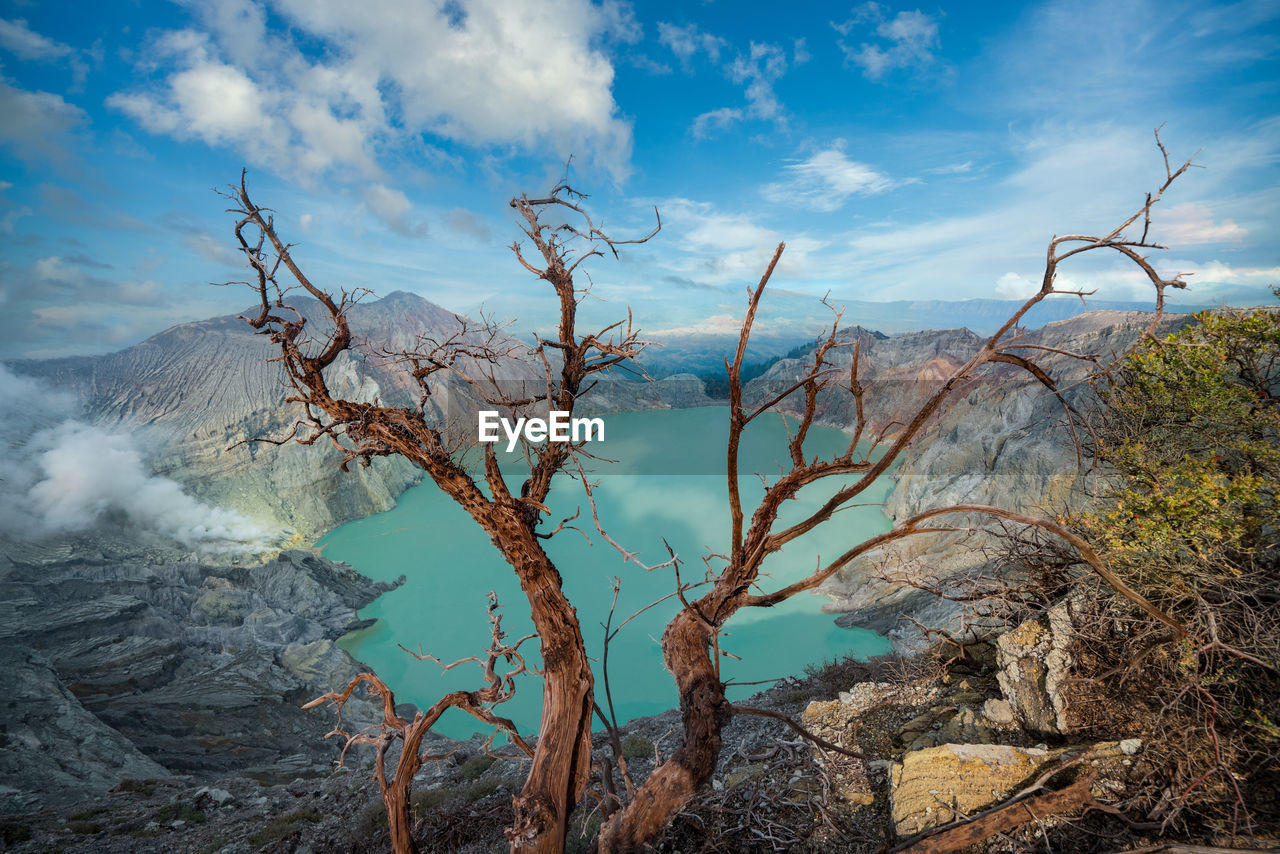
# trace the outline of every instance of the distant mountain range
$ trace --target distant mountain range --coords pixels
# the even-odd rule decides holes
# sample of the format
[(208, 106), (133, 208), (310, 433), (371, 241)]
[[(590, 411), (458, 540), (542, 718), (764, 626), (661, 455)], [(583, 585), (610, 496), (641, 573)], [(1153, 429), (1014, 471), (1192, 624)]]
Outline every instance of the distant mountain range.
[[(864, 301), (841, 301), (831, 298), (832, 304), (844, 308), (841, 327), (857, 326), (890, 335), (929, 330), (967, 329), (982, 336), (992, 333), (1022, 305), (1022, 301), (989, 299), (876, 302)], [(814, 311), (813, 307), (826, 311), (812, 296), (785, 293), (768, 295), (760, 310), (761, 321), (752, 336), (747, 362), (764, 363), (812, 341), (829, 330), (832, 316)], [(651, 336), (660, 344), (647, 352), (643, 361), (652, 374), (662, 377), (676, 372), (723, 373), (723, 357), (736, 347), (737, 331), (729, 332), (657, 332)], [(1024, 327), (1035, 328), (1093, 311), (1152, 311), (1152, 302), (1088, 301), (1073, 298), (1051, 298), (1038, 304), (1024, 317)], [(1216, 308), (1209, 305), (1170, 305), (1167, 313), (1186, 313)]]

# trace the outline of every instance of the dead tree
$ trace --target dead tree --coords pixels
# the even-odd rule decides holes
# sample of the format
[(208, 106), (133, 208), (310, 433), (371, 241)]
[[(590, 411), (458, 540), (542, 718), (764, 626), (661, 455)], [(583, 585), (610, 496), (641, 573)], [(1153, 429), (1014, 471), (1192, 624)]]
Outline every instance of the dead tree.
[[(590, 727), (593, 710), (593, 679), (575, 609), (562, 590), (561, 576), (541, 545), (547, 534), (538, 530), (552, 480), (581, 450), (579, 442), (525, 446), (530, 473), (518, 495), (512, 495), (502, 475), (491, 443), (484, 446), (483, 476), (488, 496), (461, 462), (459, 448), (424, 411), (439, 375), (449, 373), (467, 382), (488, 404), (512, 412), (540, 406), (570, 414), (591, 377), (634, 359), (645, 346), (627, 319), (592, 335), (577, 332), (576, 312), (585, 290), (575, 285), (574, 271), (587, 259), (625, 243), (642, 242), (655, 234), (635, 241), (614, 240), (598, 228), (578, 202), (583, 198), (562, 181), (544, 198), (511, 200), (537, 256), (532, 261), (513, 245), (519, 263), (553, 288), (561, 313), (556, 337), (538, 340), (532, 353), (545, 369), (545, 387), (530, 394), (512, 395), (495, 373), (518, 349), (489, 326), (476, 330), (465, 328), (442, 341), (422, 338), (414, 350), (381, 354), (407, 368), (421, 393), (418, 407), (399, 407), (344, 399), (332, 393), (324, 371), (353, 346), (348, 313), (363, 292), (342, 290), (336, 295), (310, 282), (275, 229), (271, 212), (251, 201), (243, 176), (228, 192), (238, 245), (254, 272), (259, 308), (245, 320), (279, 348), (281, 364), (294, 392), (287, 398), (305, 411), (290, 439), (309, 444), (326, 438), (343, 453), (343, 467), (354, 460), (366, 465), (374, 457), (400, 455), (417, 466), (484, 529), (516, 574), (527, 599), (542, 658), (543, 696), (540, 727), (527, 780), (514, 800), (515, 822), (508, 830), (512, 852), (562, 851), (569, 813), (582, 796), (590, 773)], [(397, 773), (384, 788), (397, 854), (416, 851), (407, 826), (410, 773)], [(401, 768), (413, 766), (423, 730), (395, 717), (386, 686), (363, 677), (389, 704), (383, 731), (403, 736)], [(474, 692), (454, 692), (431, 708), (436, 717), (447, 706), (459, 707), (518, 736), (507, 722), (493, 718)], [(307, 335), (308, 320), (290, 299), (297, 290), (321, 303), (327, 328), (319, 341)], [(551, 226), (539, 219), (549, 209), (574, 218)]]
[[(993, 507), (963, 504), (926, 511), (844, 552), (800, 581), (772, 591), (760, 590), (762, 562), (847, 507), (896, 461), (929, 420), (977, 373), (1001, 363), (1027, 371), (1071, 409), (1018, 331), (1018, 323), (1036, 304), (1053, 294), (1076, 293), (1056, 287), (1057, 267), (1072, 256), (1097, 250), (1117, 251), (1141, 268), (1155, 289), (1158, 320), (1166, 289), (1186, 287), (1179, 277), (1164, 279), (1141, 253), (1165, 247), (1147, 240), (1151, 209), (1191, 162), (1173, 170), (1157, 134), (1166, 180), (1131, 217), (1103, 236), (1071, 235), (1051, 239), (1041, 288), (911, 415), (892, 439), (869, 435), (856, 343), (845, 387), (857, 406), (854, 433), (845, 452), (828, 459), (806, 457), (804, 443), (816, 417), (818, 395), (838, 381), (826, 359), (839, 346), (839, 314), (799, 382), (750, 410), (744, 405), (741, 369), (760, 300), (785, 246), (779, 245), (758, 285), (751, 292), (735, 355), (726, 364), (730, 388), (730, 435), (726, 456), (731, 534), (723, 568), (704, 579), (702, 596), (689, 598), (694, 585), (676, 584), (682, 607), (662, 634), (663, 658), (677, 685), (682, 719), (681, 744), (605, 821), (593, 845), (598, 852), (640, 851), (655, 839), (714, 771), (725, 726), (733, 715), (763, 712), (728, 702), (720, 672), (720, 634), (731, 617), (743, 608), (769, 607), (817, 586), (850, 562), (888, 543), (920, 533), (955, 530), (939, 519), (950, 515), (987, 516), (1039, 528), (1067, 540), (1083, 562), (1140, 608), (1181, 636), (1183, 628), (1113, 576), (1084, 540), (1053, 522)], [(343, 291), (336, 297), (307, 280), (276, 233), (268, 211), (250, 201), (243, 179), (230, 193), (240, 248), (255, 271), (261, 310), (247, 321), (279, 347), (285, 371), (306, 414), (294, 441), (330, 440), (344, 453), (344, 464), (398, 453), (418, 466), (480, 524), (519, 577), (541, 646), (544, 679), (542, 716), (529, 776), (514, 801), (515, 823), (508, 831), (512, 851), (561, 851), (569, 812), (584, 793), (590, 773), (590, 727), (594, 688), (576, 612), (562, 591), (560, 576), (540, 544), (561, 529), (538, 531), (554, 473), (577, 466), (581, 448), (567, 443), (525, 447), (531, 474), (517, 497), (506, 488), (491, 446), (485, 446), (484, 477), (493, 497), (484, 494), (421, 408), (398, 408), (334, 398), (323, 373), (352, 343), (346, 315), (359, 294)], [(449, 372), (471, 384), (487, 402), (513, 410), (540, 404), (571, 413), (590, 376), (631, 361), (644, 347), (628, 320), (593, 336), (576, 333), (576, 310), (583, 293), (572, 277), (583, 260), (621, 243), (600, 232), (577, 202), (582, 198), (561, 181), (546, 198), (511, 201), (540, 260), (531, 262), (513, 245), (518, 263), (553, 287), (561, 311), (557, 338), (538, 340), (533, 352), (546, 372), (546, 391), (528, 396), (505, 395), (494, 378), (493, 367), (514, 353), (497, 336), (461, 334), (444, 342), (425, 341), (416, 351), (388, 354), (409, 368), (427, 402), (436, 374)], [(800, 394), (800, 420), (789, 441), (790, 468), (769, 484), (748, 521), (737, 481), (741, 435), (754, 418)], [(811, 515), (780, 528), (780, 508), (804, 488), (828, 477), (854, 478)], [(332, 328), (321, 342), (308, 344), (303, 333), (307, 320), (287, 300), (296, 288), (320, 301)], [(404, 738), (409, 763), (422, 761), (409, 738), (420, 730), (395, 716), (385, 684), (376, 683), (388, 711), (375, 742), (385, 756), (384, 738)], [(413, 773), (392, 779), (403, 790), (388, 802), (397, 854), (415, 850), (408, 832), (407, 790)], [(476, 693), (457, 692), (431, 707), (460, 706), (493, 725), (511, 730)], [(539, 218), (548, 209), (569, 212), (580, 225), (547, 226)], [(295, 283), (285, 287), (276, 278), (282, 265)], [(608, 791), (597, 800), (613, 805), (620, 799)], [(1125, 236), (1136, 225), (1141, 237)]]
[[(1175, 638), (1186, 634), (1181, 626), (1111, 574), (1087, 542), (1057, 523), (990, 506), (960, 505), (932, 509), (909, 518), (890, 531), (857, 544), (801, 580), (773, 591), (758, 592), (764, 559), (825, 522), (851, 503), (893, 464), (925, 425), (966, 382), (987, 365), (1008, 364), (1027, 371), (1071, 410), (1050, 376), (1035, 362), (1035, 348), (1021, 340), (1017, 323), (1037, 304), (1053, 294), (1077, 293), (1056, 287), (1059, 264), (1077, 255), (1098, 250), (1118, 252), (1139, 267), (1155, 289), (1156, 314), (1146, 332), (1152, 333), (1163, 309), (1166, 288), (1186, 288), (1180, 276), (1164, 279), (1142, 253), (1166, 247), (1148, 240), (1151, 210), (1171, 184), (1191, 166), (1190, 160), (1174, 170), (1157, 132), (1156, 141), (1165, 163), (1165, 181), (1135, 213), (1106, 235), (1057, 235), (1050, 241), (1041, 287), (911, 415), (892, 441), (868, 433), (863, 387), (859, 380), (859, 346), (854, 342), (850, 372), (842, 384), (855, 403), (854, 433), (845, 452), (828, 459), (805, 456), (804, 442), (815, 418), (819, 393), (836, 383), (836, 372), (827, 364), (828, 355), (838, 346), (839, 314), (799, 381), (749, 411), (744, 405), (740, 371), (762, 295), (785, 246), (780, 244), (749, 300), (734, 359), (726, 362), (730, 390), (727, 462), (730, 520), (729, 552), (723, 568), (713, 577), (710, 591), (687, 603), (668, 625), (662, 637), (663, 659), (678, 685), (683, 727), (682, 741), (671, 756), (651, 773), (631, 802), (605, 822), (596, 840), (597, 852), (635, 852), (660, 833), (715, 770), (724, 728), (733, 715), (753, 711), (728, 702), (719, 667), (719, 636), (727, 621), (742, 608), (773, 606), (801, 592), (814, 589), (850, 562), (891, 542), (917, 534), (957, 530), (940, 520), (948, 516), (986, 516), (1041, 528), (1066, 540), (1089, 567), (1139, 608), (1167, 625)], [(743, 432), (753, 420), (795, 395), (801, 395), (799, 422), (789, 437), (791, 468), (768, 485), (748, 524), (739, 490), (738, 453)], [(805, 519), (779, 528), (779, 513), (785, 502), (811, 483), (834, 476), (856, 477)], [(1143, 229), (1139, 237), (1125, 236), (1134, 225)], [(872, 450), (888, 445), (881, 457), (873, 459)], [(1085, 355), (1061, 351), (1063, 355), (1086, 359)]]

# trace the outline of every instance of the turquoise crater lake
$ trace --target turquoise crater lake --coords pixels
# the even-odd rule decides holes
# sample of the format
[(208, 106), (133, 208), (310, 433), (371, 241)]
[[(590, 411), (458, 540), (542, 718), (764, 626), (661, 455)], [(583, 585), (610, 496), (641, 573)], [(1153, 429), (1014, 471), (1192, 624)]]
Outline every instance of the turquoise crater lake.
[[(432, 654), (447, 662), (484, 653), (489, 643), (486, 593), (496, 591), (509, 641), (532, 632), (527, 605), (513, 572), (472, 519), (428, 482), (407, 491), (393, 510), (341, 526), (317, 543), (328, 558), (344, 561), (376, 580), (408, 579), (403, 586), (382, 596), (359, 614), (377, 623), (343, 638), (339, 645), (373, 668), (395, 692), (397, 700), (426, 707), (447, 691), (482, 687), (480, 667), (470, 662), (445, 673), (433, 662), (416, 660), (399, 646)], [(620, 462), (597, 463), (592, 478), (601, 523), (612, 538), (652, 566), (665, 560), (664, 536), (682, 560), (681, 577), (686, 582), (703, 577), (707, 552), (724, 552), (729, 533), (725, 456), (728, 411), (725, 407), (623, 413), (605, 416), (607, 442), (591, 449)], [(648, 572), (624, 559), (594, 529), (581, 484), (562, 475), (549, 497), (553, 516), (544, 531), (581, 508), (577, 523), (590, 539), (567, 529), (544, 544), (563, 576), (566, 593), (576, 605), (588, 651), (596, 659), (597, 699), (605, 705), (599, 658), (615, 575), (622, 581), (613, 625), (676, 588), (671, 568)], [(807, 665), (849, 655), (867, 657), (888, 651), (888, 641), (870, 631), (838, 628), (820, 609), (826, 597), (803, 593), (773, 608), (742, 611), (727, 625), (720, 646), (742, 660), (724, 659), (724, 678), (742, 683), (797, 674)], [(631, 621), (609, 646), (609, 677), (619, 722), (674, 707), (678, 697), (662, 661), (659, 641), (664, 626), (681, 605), (673, 597)], [(858, 499), (865, 505), (847, 510), (766, 560), (762, 589), (773, 590), (813, 571), (820, 557), (831, 559), (862, 540), (890, 527), (880, 507), (893, 485), (884, 477)], [(763, 491), (755, 472), (775, 475), (788, 458), (783, 418), (770, 414), (753, 422), (742, 441), (740, 485), (748, 518)], [(540, 679), (525, 675), (514, 698), (497, 710), (525, 731), (537, 730), (541, 701)], [(818, 506), (840, 486), (832, 480), (809, 487), (787, 505), (782, 521), (795, 521)], [(850, 437), (837, 429), (813, 427), (805, 443), (806, 457), (828, 456), (846, 449)], [(486, 728), (466, 714), (450, 710), (436, 728), (445, 735), (464, 737)], [(730, 697), (737, 700), (767, 686), (732, 687)], [(524, 479), (514, 464), (506, 469), (514, 491)], [(536, 639), (522, 647), (537, 664)]]

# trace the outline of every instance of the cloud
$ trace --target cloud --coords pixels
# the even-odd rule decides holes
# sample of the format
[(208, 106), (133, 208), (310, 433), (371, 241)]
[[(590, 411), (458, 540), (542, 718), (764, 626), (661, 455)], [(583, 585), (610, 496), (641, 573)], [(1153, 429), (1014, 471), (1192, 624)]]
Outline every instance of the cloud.
[(850, 160), (843, 151), (844, 141), (838, 139), (832, 147), (818, 152), (805, 160), (783, 166), (784, 180), (768, 184), (763, 189), (764, 197), (772, 202), (794, 205), (828, 213), (840, 209), (852, 195), (872, 195), (884, 192), (896, 185), (890, 177), (865, 164)]
[(427, 232), (427, 224), (423, 222), (411, 223), (409, 217), (413, 206), (402, 191), (379, 184), (367, 186), (363, 194), (364, 206), (379, 221), (393, 232), (405, 237), (415, 238), (425, 236)]
[(106, 210), (87, 200), (79, 193), (66, 187), (47, 183), (40, 185), (41, 214), (59, 221), (99, 229), (153, 233), (155, 229), (132, 216), (116, 210)]
[(744, 117), (744, 113), (742, 109), (725, 107), (706, 112), (696, 117), (691, 128), (693, 136), (700, 139), (710, 136), (712, 132), (729, 128)]
[(808, 62), (813, 58), (807, 46), (807, 40), (804, 38), (796, 38), (793, 44), (793, 65), (798, 66)]
[(1206, 244), (1241, 243), (1248, 232), (1228, 218), (1215, 223), (1211, 210), (1203, 204), (1188, 202), (1172, 206), (1162, 211), (1157, 209), (1152, 216), (1153, 235), (1161, 242), (1171, 246)]
[[(710, 203), (681, 198), (670, 198), (656, 202), (663, 216), (664, 228), (678, 236), (676, 246), (665, 251), (658, 263), (681, 280), (694, 282), (701, 288), (757, 281), (777, 246), (783, 239), (782, 233), (745, 214), (720, 210)], [(808, 278), (813, 256), (824, 248), (826, 243), (790, 230), (786, 237), (787, 249), (777, 271), (778, 278)], [(668, 279), (669, 283), (684, 288), (681, 282)]]
[(110, 97), (107, 102), (153, 132), (232, 148), (279, 173), (310, 181), (334, 169), (352, 169), (369, 179), (381, 180), (378, 157), (426, 133), (474, 147), (512, 147), (528, 151), (583, 152), (621, 178), (628, 172), (632, 133), (612, 97), (613, 66), (597, 46), (607, 40), (630, 42), (641, 33), (628, 5), (614, 2), (599, 6), (584, 0), (555, 0), (534, 4), (511, 0), (459, 0), (426, 8), (415, 0), (390, 0), (374, 15), (365, 7), (337, 0), (277, 0), (272, 9), (288, 26), (279, 27), (254, 0), (221, 0), (195, 6), (202, 28), (167, 32), (155, 39), (146, 59), (160, 69), (159, 80)]
[(693, 280), (685, 277), (673, 275), (668, 275), (663, 277), (662, 282), (680, 290), (689, 290), (722, 292), (722, 288)]
[(1185, 295), (1179, 294), (1175, 295), (1179, 300), (1200, 302), (1224, 299), (1274, 305), (1274, 298), (1269, 295), (1270, 288), (1280, 284), (1280, 265), (1252, 266), (1244, 264), (1233, 264), (1217, 260), (1201, 261), (1185, 259), (1170, 259), (1164, 267), (1185, 273), (1190, 286), (1190, 294)]
[(932, 64), (939, 46), (938, 23), (934, 18), (918, 10), (900, 12), (891, 18), (887, 17), (883, 7), (871, 1), (856, 9), (850, 19), (832, 26), (845, 37), (861, 25), (874, 24), (879, 43), (863, 41), (855, 49), (842, 39), (837, 41), (846, 61), (861, 68), (865, 77), (872, 80), (880, 80), (891, 71), (902, 68), (921, 68)]
[(695, 138), (706, 138), (712, 131), (725, 130), (745, 119), (771, 120), (780, 125), (786, 125), (785, 113), (773, 87), (788, 69), (784, 51), (775, 45), (752, 42), (747, 53), (737, 55), (725, 72), (734, 83), (745, 84), (744, 92), (747, 102), (745, 108), (720, 108), (698, 115), (690, 129)]
[(244, 256), (231, 247), (227, 242), (218, 240), (206, 233), (194, 230), (186, 230), (179, 239), (182, 245), (196, 253), (200, 257), (209, 262), (223, 266), (233, 267), (239, 269), (243, 268), (246, 262)]
[(0, 115), (4, 115), (4, 121), (0, 123), (0, 145), (10, 146), (23, 161), (62, 161), (68, 156), (59, 139), (87, 122), (87, 115), (78, 107), (67, 102), (59, 95), (41, 91), (28, 91), (11, 86), (7, 80), (0, 78)]
[(749, 54), (737, 56), (729, 70), (729, 77), (737, 83), (745, 83), (750, 116), (767, 120), (781, 118), (782, 108), (773, 89), (773, 84), (782, 77), (788, 67), (784, 52), (775, 45), (751, 42)]
[(995, 290), (995, 296), (1002, 299), (1029, 299), (1040, 287), (1021, 275), (1011, 272), (1007, 272), (998, 279)]
[[(83, 85), (89, 68), (81, 57), (81, 51), (32, 31), (24, 19), (6, 20), (0, 18), (0, 48), (14, 54), (21, 60), (48, 63), (66, 59), (73, 76), (73, 88), (78, 89)], [(97, 42), (92, 50), (82, 52), (96, 61), (101, 62), (101, 43)]]
[(25, 19), (6, 20), (0, 19), (0, 47), (24, 60), (35, 61), (47, 61), (59, 59), (70, 55), (74, 52), (71, 47), (50, 39), (30, 30)]
[(472, 212), (461, 208), (455, 208), (446, 215), (446, 225), (454, 232), (472, 237), (478, 241), (486, 244), (492, 242), (493, 234), (488, 224), (483, 218)]
[[(967, 193), (958, 214), (920, 216), (915, 207), (904, 209), (903, 219), (870, 223), (831, 241), (831, 249), (806, 261), (814, 277), (831, 282), (836, 292), (867, 299), (964, 298), (989, 297), (997, 287), (1010, 296), (1021, 279), (1037, 284), (1043, 274), (1045, 245), (1054, 234), (1105, 234), (1139, 208), (1147, 192), (1163, 178), (1163, 164), (1147, 129), (1120, 128), (1109, 124), (1066, 124), (1055, 121), (1014, 139), (1012, 171)], [(1187, 249), (1220, 245), (1230, 249), (1265, 234), (1280, 199), (1280, 193), (1269, 185), (1246, 197), (1206, 195), (1231, 167), (1225, 164), (1213, 170), (1195, 170), (1182, 177), (1153, 213), (1151, 237), (1178, 250), (1183, 244), (1173, 238), (1188, 238)], [(1121, 256), (1093, 252), (1070, 259), (1061, 271), (1084, 290), (1098, 288), (1097, 300), (1151, 299), (1153, 291), (1140, 272)], [(1270, 270), (1265, 256), (1234, 261), (1233, 276), (1204, 273), (1205, 257), (1192, 264), (1158, 251), (1150, 255), (1153, 264), (1161, 273), (1194, 272), (1188, 291), (1174, 295), (1181, 302), (1213, 301), (1229, 287), (1252, 289), (1256, 299), (1266, 298), (1264, 276), (1244, 276), (1242, 269)], [(1252, 165), (1263, 155), (1250, 147), (1243, 159)], [(1245, 175), (1257, 175), (1252, 166), (1237, 173), (1235, 187)], [(1141, 222), (1130, 232), (1135, 238), (1141, 233)], [(1215, 145), (1206, 149), (1220, 153), (1226, 146)], [(1184, 208), (1186, 198), (1203, 200)]]
[(948, 164), (941, 166), (924, 169), (921, 174), (928, 175), (953, 175), (968, 174), (973, 171), (973, 161), (966, 161), (959, 163)]
[(700, 30), (695, 23), (682, 26), (660, 21), (658, 27), (659, 42), (670, 49), (685, 69), (689, 70), (692, 60), (700, 53), (705, 53), (712, 63), (719, 63), (720, 52), (728, 43), (722, 38)]
[(130, 435), (114, 434), (69, 416), (75, 407), (67, 395), (51, 392), (32, 379), (18, 376), (0, 365), (0, 412), (7, 413), (0, 425), (0, 443), (6, 450), (0, 476), (6, 487), (0, 493), (0, 531), (12, 537), (26, 539), (87, 530), (114, 517), (126, 517), (131, 523), (201, 552), (218, 553), (267, 550), (283, 533), (269, 530), (238, 511), (207, 505), (186, 494), (174, 480), (151, 475)]
[[(120, 303), (128, 305), (156, 305), (166, 301), (162, 287), (155, 282), (113, 281), (90, 275), (83, 268), (110, 268), (110, 266), (81, 255), (66, 258), (55, 255), (41, 258), (33, 265), (28, 282), (29, 289), (34, 295), (49, 297), (69, 303), (55, 308), (80, 316), (89, 303)], [(50, 318), (58, 315), (41, 315)]]

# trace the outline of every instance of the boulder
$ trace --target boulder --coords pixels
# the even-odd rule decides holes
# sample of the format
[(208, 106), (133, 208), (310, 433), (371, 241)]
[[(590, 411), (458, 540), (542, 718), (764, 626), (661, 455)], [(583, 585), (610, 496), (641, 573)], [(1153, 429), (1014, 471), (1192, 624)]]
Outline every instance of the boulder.
[(1030, 732), (1056, 734), (1068, 732), (1067, 713), (1067, 693), (1061, 689), (1073, 662), (1070, 654), (1071, 622), (1068, 602), (1062, 602), (1050, 609), (1044, 617), (1028, 621), (999, 637), (997, 645), (998, 682), (1019, 723)]
[(959, 814), (971, 814), (1002, 800), (1033, 779), (1042, 766), (1061, 755), (1061, 751), (987, 744), (945, 744), (937, 747), (906, 753), (901, 763), (895, 763), (890, 770), (890, 790), (892, 819), (898, 836), (905, 837), (951, 821)]

